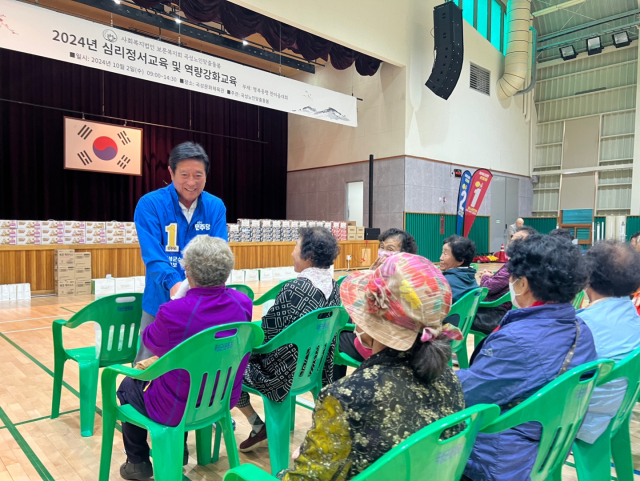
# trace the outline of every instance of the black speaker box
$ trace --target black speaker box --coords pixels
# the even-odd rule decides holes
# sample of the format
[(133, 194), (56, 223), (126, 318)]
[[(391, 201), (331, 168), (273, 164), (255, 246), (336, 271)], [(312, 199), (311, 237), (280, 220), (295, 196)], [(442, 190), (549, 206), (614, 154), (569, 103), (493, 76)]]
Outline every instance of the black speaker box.
[(380, 237), (380, 232), (381, 232), (379, 228), (365, 228), (365, 240), (378, 240), (379, 235)]
[(436, 56), (430, 77), (426, 82), (426, 86), (437, 95), (445, 100), (449, 98), (458, 81), (462, 67), (464, 49), (463, 36), (463, 27), (462, 10), (452, 2), (448, 2), (434, 8), (434, 36)]

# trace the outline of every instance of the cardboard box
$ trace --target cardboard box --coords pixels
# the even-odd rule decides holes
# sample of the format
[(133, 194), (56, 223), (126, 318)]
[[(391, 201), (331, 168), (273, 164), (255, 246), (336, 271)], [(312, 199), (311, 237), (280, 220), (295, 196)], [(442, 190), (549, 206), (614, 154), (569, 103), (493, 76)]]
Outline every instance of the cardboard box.
[(76, 284), (75, 280), (68, 280), (63, 282), (59, 282), (55, 284), (55, 294), (58, 296), (68, 296), (75, 295)]
[(91, 272), (91, 266), (75, 266), (75, 277), (76, 281), (89, 281), (92, 279)]
[(109, 244), (124, 244), (125, 242), (125, 237), (123, 236), (112, 236), (108, 234), (107, 233), (106, 239), (106, 243)]
[(364, 235), (365, 231), (365, 227), (358, 227), (360, 226), (356, 227), (356, 232), (359, 236), (360, 234)]
[(146, 279), (145, 276), (135, 276), (137, 277), (133, 277), (134, 281), (134, 287), (136, 292), (144, 291)]
[(9, 286), (9, 301), (16, 301), (17, 299), (17, 286), (16, 284), (12, 284), (10, 285)]
[(38, 235), (38, 237), (34, 236), (17, 236), (16, 239), (16, 245), (40, 245), (41, 243), (41, 239)]
[(106, 227), (106, 223), (104, 222), (86, 222), (85, 224), (85, 228), (88, 232), (91, 229), (100, 229), (104, 230)]
[(126, 235), (124, 243), (127, 244), (138, 244), (139, 242), (138, 237), (136, 236), (130, 236)]
[(356, 234), (348, 234), (347, 237), (347, 241), (354, 241), (358, 240), (355, 238), (357, 237)]
[(271, 268), (265, 268), (263, 269), (259, 269), (259, 273), (260, 281), (264, 281), (273, 280), (273, 269)]
[(62, 234), (66, 237), (84, 237), (86, 233), (87, 232), (83, 229), (73, 229), (65, 228)]
[(75, 249), (59, 249), (54, 251), (54, 266), (75, 266)]
[(259, 270), (257, 269), (247, 269), (249, 270), (245, 270), (245, 277), (244, 282), (258, 282), (259, 280)]
[(360, 234), (356, 234), (355, 239), (357, 241), (362, 241), (366, 240), (364, 238), (364, 233)]
[(96, 299), (107, 296), (115, 294), (115, 279), (111, 278), (104, 278), (102, 279), (92, 279), (91, 295), (92, 294), (96, 295)]
[(0, 220), (0, 229), (16, 229), (17, 227), (17, 221), (15, 220)]
[(54, 279), (56, 283), (62, 281), (71, 280), (75, 281), (76, 277), (76, 270), (75, 266), (57, 265), (54, 270)]
[(17, 240), (15, 236), (0, 236), (0, 245), (16, 245)]
[(102, 228), (90, 228), (92, 229), (87, 229), (85, 232), (85, 236), (106, 236), (106, 229)]
[(244, 283), (245, 281), (245, 271), (243, 270), (232, 270), (231, 275), (231, 283), (233, 284), (240, 283)]
[(355, 226), (348, 226), (347, 229), (347, 235), (349, 236), (358, 234), (357, 233), (357, 227)]
[(90, 235), (86, 235), (88, 236), (85, 236), (85, 244), (105, 244), (107, 243), (106, 238), (106, 236), (102, 235), (94, 236)]
[(107, 230), (112, 229), (119, 229), (123, 230), (127, 227), (125, 222), (114, 221), (110, 221), (105, 223), (105, 227)]
[(78, 267), (91, 267), (91, 252), (75, 252), (74, 254), (75, 266)]
[(40, 228), (41, 230), (50, 229), (57, 229), (58, 227), (59, 221), (49, 220), (47, 221), (40, 221)]
[(25, 283), (21, 284), (17, 284), (17, 300), (26, 300), (31, 298), (31, 291), (30, 284), (28, 283)]
[(92, 283), (91, 279), (87, 279), (89, 280), (76, 280), (76, 290), (75, 295), (90, 295), (92, 292)]
[(64, 229), (48, 228), (44, 229), (39, 230), (41, 236), (57, 236), (64, 237)]
[[(85, 230), (86, 228), (86, 224), (85, 222), (77, 221), (65, 221), (62, 223), (62, 227), (66, 230), (67, 229), (78, 229)], [(60, 223), (58, 223), (58, 227), (60, 227)]]
[(347, 226), (347, 227), (351, 226), (355, 227), (357, 224), (357, 222), (355, 221), (348, 221), (346, 222)]
[(134, 278), (130, 277), (125, 278), (115, 278), (115, 293), (117, 294), (135, 292), (135, 283)]
[(0, 229), (0, 237), (16, 237), (17, 233), (17, 230), (15, 229)]
[(85, 237), (84, 235), (82, 236), (77, 236), (71, 237), (65, 236), (64, 238), (64, 242), (62, 242), (66, 245), (84, 245), (85, 243)]
[(8, 302), (10, 298), (9, 287), (9, 285), (1, 285), (0, 288), (0, 302)]
[(62, 245), (64, 242), (64, 237), (52, 236), (42, 236), (41, 239), (41, 245)]
[(18, 229), (23, 228), (33, 229), (37, 227), (39, 229), (41, 225), (40, 221), (17, 221), (17, 227)]

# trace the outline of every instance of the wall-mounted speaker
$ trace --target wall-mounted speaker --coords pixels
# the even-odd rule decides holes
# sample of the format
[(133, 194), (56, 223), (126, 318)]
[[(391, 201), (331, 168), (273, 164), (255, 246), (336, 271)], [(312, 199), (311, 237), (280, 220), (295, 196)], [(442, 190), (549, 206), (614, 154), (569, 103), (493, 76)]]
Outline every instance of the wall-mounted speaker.
[(452, 2), (447, 2), (434, 8), (434, 35), (436, 56), (430, 77), (426, 82), (426, 86), (437, 95), (445, 100), (449, 98), (457, 83), (461, 72), (464, 52), (462, 10)]

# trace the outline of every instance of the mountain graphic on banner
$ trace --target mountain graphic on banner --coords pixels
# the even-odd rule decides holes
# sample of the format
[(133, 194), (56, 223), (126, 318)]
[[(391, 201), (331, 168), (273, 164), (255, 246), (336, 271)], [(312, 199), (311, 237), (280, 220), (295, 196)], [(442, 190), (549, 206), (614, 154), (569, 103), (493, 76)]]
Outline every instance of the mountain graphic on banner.
[(335, 109), (331, 107), (321, 111), (317, 111), (314, 107), (307, 106), (302, 109), (295, 110), (294, 112), (300, 112), (309, 115), (309, 114), (316, 118), (320, 119), (329, 120), (338, 120), (348, 122), (349, 118), (345, 116)]
[(112, 173), (121, 173), (133, 175), (140, 175), (142, 130), (123, 127), (117, 125), (86, 121), (82, 119), (65, 118), (65, 168)]

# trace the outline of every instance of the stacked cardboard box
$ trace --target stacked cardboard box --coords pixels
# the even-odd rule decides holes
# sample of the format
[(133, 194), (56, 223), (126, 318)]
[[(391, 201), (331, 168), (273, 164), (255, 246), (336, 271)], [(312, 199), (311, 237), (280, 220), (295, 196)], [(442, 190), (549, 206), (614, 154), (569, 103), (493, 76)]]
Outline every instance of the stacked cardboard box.
[(365, 233), (365, 228), (363, 227), (356, 227), (356, 239), (354, 240), (360, 241), (364, 241)]
[(91, 284), (91, 294), (94, 294), (96, 299), (107, 296), (115, 294), (115, 278), (104, 278), (102, 279), (92, 279)]
[(106, 244), (124, 244), (126, 237), (126, 222), (111, 221), (106, 223)]
[(57, 296), (66, 296), (75, 295), (76, 291), (75, 260), (75, 251), (72, 249), (66, 249), (62, 250), (56, 250), (54, 254), (54, 270), (55, 292)]
[(91, 252), (75, 252), (75, 259), (76, 291), (76, 295), (87, 295), (91, 294), (91, 289), (92, 285), (91, 281), (92, 277), (91, 272)]
[(0, 220), (0, 246), (5, 245), (16, 245), (17, 227), (17, 220)]
[(31, 295), (30, 284), (24, 283), (26, 284), (22, 284), (0, 285), (0, 302), (18, 301), (21, 300), (30, 299)]
[(136, 227), (134, 222), (125, 222), (125, 244), (139, 244), (138, 237)]
[(106, 222), (87, 222), (86, 227), (85, 236), (86, 234), (85, 243), (88, 244), (106, 244)]
[(227, 224), (227, 228), (228, 240), (230, 242), (241, 242), (241, 235), (240, 228), (239, 224)]

